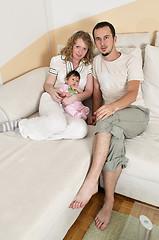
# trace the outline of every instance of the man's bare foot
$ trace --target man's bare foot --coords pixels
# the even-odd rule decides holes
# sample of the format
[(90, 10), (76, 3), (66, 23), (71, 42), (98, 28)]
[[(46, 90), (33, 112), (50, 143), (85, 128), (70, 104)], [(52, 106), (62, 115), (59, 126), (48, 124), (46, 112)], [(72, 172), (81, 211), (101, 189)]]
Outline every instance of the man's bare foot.
[(107, 225), (108, 225), (110, 220), (113, 207), (114, 201), (115, 200), (106, 200), (102, 207), (95, 218), (95, 221), (96, 227), (102, 230), (106, 229)]
[(86, 205), (92, 196), (93, 195), (98, 192), (98, 183), (93, 181), (89, 179), (86, 179), (76, 196), (72, 203), (70, 204), (69, 208), (76, 209), (76, 208), (80, 208)]

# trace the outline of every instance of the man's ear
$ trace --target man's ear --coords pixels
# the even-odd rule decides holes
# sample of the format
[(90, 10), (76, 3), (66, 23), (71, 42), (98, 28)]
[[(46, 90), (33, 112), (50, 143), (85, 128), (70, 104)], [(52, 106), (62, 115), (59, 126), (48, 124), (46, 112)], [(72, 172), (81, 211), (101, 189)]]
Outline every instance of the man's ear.
[(117, 36), (115, 35), (114, 39), (114, 43), (118, 42), (117, 41)]
[(66, 78), (65, 77), (65, 82), (68, 83), (68, 79)]

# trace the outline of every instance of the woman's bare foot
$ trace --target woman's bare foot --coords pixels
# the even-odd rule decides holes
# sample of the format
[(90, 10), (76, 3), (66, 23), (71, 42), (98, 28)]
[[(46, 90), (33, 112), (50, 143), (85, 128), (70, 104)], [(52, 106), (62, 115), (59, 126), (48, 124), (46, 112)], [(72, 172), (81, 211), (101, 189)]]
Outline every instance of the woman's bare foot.
[(80, 208), (86, 205), (92, 196), (93, 195), (98, 192), (98, 183), (92, 180), (88, 179), (86, 179), (76, 196), (72, 203), (70, 204), (69, 208), (76, 209), (76, 208)]
[(114, 199), (110, 200), (106, 200), (102, 207), (95, 218), (95, 221), (96, 227), (102, 230), (106, 229), (107, 225), (108, 225), (110, 220), (113, 207), (114, 201)]

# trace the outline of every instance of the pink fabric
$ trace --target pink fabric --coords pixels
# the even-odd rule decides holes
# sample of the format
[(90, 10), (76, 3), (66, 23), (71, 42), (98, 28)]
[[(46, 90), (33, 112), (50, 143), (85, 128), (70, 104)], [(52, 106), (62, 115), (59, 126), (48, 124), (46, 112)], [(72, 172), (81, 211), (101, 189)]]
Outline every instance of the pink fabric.
[[(78, 101), (74, 101), (72, 104), (68, 105), (63, 109), (72, 116), (78, 118), (82, 118), (86, 120), (89, 113), (89, 108), (83, 105), (82, 102)], [(62, 92), (68, 92), (68, 89), (70, 86), (66, 84), (62, 84), (60, 90)]]

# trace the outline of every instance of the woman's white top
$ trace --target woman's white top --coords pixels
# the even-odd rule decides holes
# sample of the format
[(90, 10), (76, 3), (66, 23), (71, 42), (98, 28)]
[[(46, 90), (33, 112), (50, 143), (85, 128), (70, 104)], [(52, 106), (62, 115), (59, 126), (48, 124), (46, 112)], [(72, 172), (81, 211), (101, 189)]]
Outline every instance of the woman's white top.
[(64, 56), (60, 55), (59, 55), (52, 58), (50, 64), (49, 74), (52, 74), (57, 75), (57, 79), (55, 84), (54, 87), (59, 89), (61, 85), (61, 84), (65, 83), (65, 79), (67, 74), (71, 71), (74, 70), (78, 71), (80, 75), (80, 81), (79, 85), (84, 91), (85, 86), (87, 82), (87, 75), (92, 74), (92, 65), (85, 65), (84, 62), (81, 61), (79, 65), (75, 70), (74, 68), (73, 63), (70, 61), (65, 62), (64, 60)]

